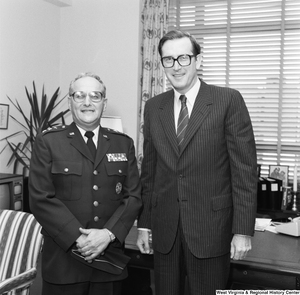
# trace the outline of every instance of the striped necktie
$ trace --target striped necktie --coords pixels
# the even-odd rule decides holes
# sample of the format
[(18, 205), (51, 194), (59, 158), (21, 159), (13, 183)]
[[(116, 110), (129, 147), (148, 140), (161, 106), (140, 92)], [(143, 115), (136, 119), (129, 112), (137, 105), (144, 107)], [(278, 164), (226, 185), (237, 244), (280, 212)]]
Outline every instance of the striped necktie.
[(180, 147), (184, 139), (185, 132), (188, 124), (189, 118), (188, 110), (187, 108), (186, 101), (187, 99), (185, 95), (181, 95), (179, 99), (181, 100), (181, 108), (178, 120), (177, 129), (177, 141), (179, 150), (180, 152)]
[(94, 133), (91, 131), (86, 131), (85, 135), (88, 139), (87, 141), (87, 145), (93, 157), (93, 159), (95, 159), (96, 153), (96, 147), (94, 143), (92, 137), (93, 139)]

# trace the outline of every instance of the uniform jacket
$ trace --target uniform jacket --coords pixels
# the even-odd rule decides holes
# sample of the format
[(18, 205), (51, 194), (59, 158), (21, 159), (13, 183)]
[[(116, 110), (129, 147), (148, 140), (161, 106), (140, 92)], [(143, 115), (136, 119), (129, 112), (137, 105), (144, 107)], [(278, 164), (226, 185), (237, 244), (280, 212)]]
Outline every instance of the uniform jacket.
[(174, 94), (173, 90), (161, 94), (146, 102), (144, 114), (144, 156), (142, 166), (142, 197), (144, 208), (139, 218), (138, 227), (152, 229), (153, 245), (154, 250), (164, 253), (169, 253), (174, 242), (180, 217), (185, 238), (191, 252), (197, 257), (202, 258), (219, 256), (229, 252), (232, 234), (253, 235), (256, 209), (257, 178), (256, 151), (252, 127), (248, 112), (241, 94), (236, 90), (208, 85), (201, 80), (201, 86), (191, 114), (180, 154), (177, 145), (174, 118)]
[(32, 155), (29, 182), (31, 211), (42, 226), (42, 232), (45, 238), (42, 255), (42, 271), (43, 279), (49, 282), (59, 284), (65, 284), (77, 282), (92, 281), (97, 282), (118, 280), (127, 276), (127, 270), (119, 276), (99, 271), (80, 262), (71, 257), (70, 252), (76, 240), (80, 236), (79, 227), (88, 228), (106, 228), (115, 234), (117, 240), (109, 247), (121, 247), (141, 207), (140, 186), (139, 175), (136, 162), (133, 140), (123, 133), (100, 127), (96, 160), (92, 159), (90, 152), (76, 125), (72, 123), (72, 125), (53, 128), (37, 136)]

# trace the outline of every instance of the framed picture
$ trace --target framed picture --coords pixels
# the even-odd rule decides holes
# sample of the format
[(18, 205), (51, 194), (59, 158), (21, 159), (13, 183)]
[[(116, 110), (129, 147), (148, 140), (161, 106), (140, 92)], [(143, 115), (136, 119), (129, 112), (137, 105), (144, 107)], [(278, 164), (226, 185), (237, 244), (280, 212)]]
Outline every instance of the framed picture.
[(0, 129), (7, 129), (8, 127), (9, 111), (9, 105), (5, 104), (0, 104)]
[(282, 185), (285, 186), (289, 185), (288, 184), (288, 174), (289, 166), (270, 165), (269, 165), (269, 176), (273, 178), (282, 180), (283, 181)]

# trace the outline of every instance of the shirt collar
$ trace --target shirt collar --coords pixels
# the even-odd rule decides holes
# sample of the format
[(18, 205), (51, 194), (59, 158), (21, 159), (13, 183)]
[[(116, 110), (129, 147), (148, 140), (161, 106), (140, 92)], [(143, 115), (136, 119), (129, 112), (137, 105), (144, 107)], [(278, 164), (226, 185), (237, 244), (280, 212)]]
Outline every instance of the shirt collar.
[[(188, 92), (184, 94), (187, 97), (187, 101), (193, 105), (194, 103), (200, 88), (201, 84), (200, 79), (197, 79), (196, 83), (194, 85)], [(174, 89), (174, 96), (176, 101), (179, 101), (179, 98), (182, 94), (178, 92), (178, 91)]]
[[(100, 125), (99, 125), (93, 130), (92, 130), (94, 133), (93, 140), (94, 142), (98, 142), (98, 137)], [(82, 136), (86, 143), (87, 139), (85, 136), (86, 130), (85, 130), (77, 125), (76, 125), (80, 132)]]

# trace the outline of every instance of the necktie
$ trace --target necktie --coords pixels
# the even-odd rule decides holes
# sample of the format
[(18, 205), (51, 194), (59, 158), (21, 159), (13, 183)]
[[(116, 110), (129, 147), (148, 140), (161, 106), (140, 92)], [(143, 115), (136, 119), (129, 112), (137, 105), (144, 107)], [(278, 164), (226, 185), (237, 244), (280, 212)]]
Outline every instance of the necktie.
[(96, 147), (94, 143), (92, 137), (93, 139), (94, 133), (91, 131), (86, 131), (85, 136), (88, 138), (87, 143), (88, 148), (89, 148), (92, 155), (95, 160), (96, 152)]
[(181, 108), (178, 120), (177, 131), (177, 141), (179, 150), (180, 152), (180, 146), (182, 143), (184, 139), (185, 132), (188, 124), (189, 118), (188, 110), (187, 108), (186, 101), (187, 99), (185, 95), (181, 95), (179, 99), (181, 100)]

